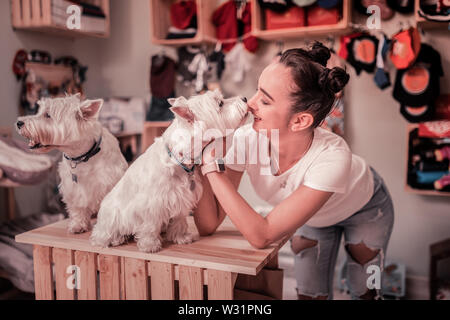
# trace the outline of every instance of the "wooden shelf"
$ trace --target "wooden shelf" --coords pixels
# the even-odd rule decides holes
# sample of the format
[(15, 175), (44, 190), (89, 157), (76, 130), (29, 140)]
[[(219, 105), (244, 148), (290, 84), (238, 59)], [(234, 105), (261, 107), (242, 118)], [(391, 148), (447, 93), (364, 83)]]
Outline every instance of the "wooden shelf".
[(450, 23), (439, 22), (429, 21), (419, 15), (420, 1), (421, 0), (415, 0), (414, 14), (417, 25), (417, 26), (422, 28), (423, 29), (440, 29), (438, 28), (444, 29), (448, 29)]
[(165, 45), (183, 46), (184, 45), (207, 43), (215, 43), (215, 28), (211, 21), (211, 17), (218, 4), (217, 0), (196, 0), (197, 8), (197, 32), (195, 38), (175, 39), (166, 39), (170, 25), (171, 27), (170, 16), (170, 7), (177, 0), (150, 0), (150, 14), (152, 26), (151, 27), (151, 41), (156, 44)]
[(52, 6), (55, 0), (11, 0), (12, 25), (15, 30), (21, 30), (34, 31), (69, 37), (88, 37), (107, 38), (110, 34), (110, 9), (109, 0), (91, 0), (85, 1), (101, 7), (106, 16), (105, 21), (106, 27), (104, 32), (89, 32), (81, 30), (71, 30), (63, 26), (56, 23), (53, 15), (52, 14)]
[(314, 37), (342, 34), (350, 30), (349, 27), (349, 23), (351, 20), (351, 0), (343, 0), (342, 5), (343, 5), (342, 18), (338, 24), (330, 25), (308, 26), (293, 28), (286, 28), (274, 30), (264, 30), (263, 11), (259, 5), (258, 1), (252, 0), (252, 32), (255, 37), (265, 40), (271, 40), (276, 41), (288, 39)]
[[(429, 190), (417, 189), (410, 186), (406, 181), (404, 189), (407, 192), (420, 195), (442, 196), (450, 196), (450, 192), (443, 192), (435, 190)], [(408, 178), (409, 156), (409, 141), (410, 133), (417, 128), (418, 128), (418, 124), (408, 124), (407, 127), (407, 149), (406, 160), (407, 158), (406, 165), (405, 176), (407, 180)]]
[[(212, 13), (225, 1), (215, 0), (196, 0), (197, 4), (197, 15), (198, 27), (197, 34), (194, 38), (178, 39), (165, 39), (167, 35), (170, 25), (170, 6), (177, 0), (150, 0), (151, 19), (152, 23), (151, 41), (156, 44), (177, 46), (217, 42), (215, 28), (211, 21)], [(336, 24), (331, 25), (309, 26), (294, 28), (289, 28), (274, 30), (264, 30), (263, 12), (260, 7), (257, 0), (250, 0), (252, 7), (252, 35), (262, 40), (277, 41), (297, 38), (314, 37), (342, 34), (350, 31), (349, 24), (351, 20), (351, 0), (343, 0), (342, 4), (343, 8), (342, 13), (342, 19)]]

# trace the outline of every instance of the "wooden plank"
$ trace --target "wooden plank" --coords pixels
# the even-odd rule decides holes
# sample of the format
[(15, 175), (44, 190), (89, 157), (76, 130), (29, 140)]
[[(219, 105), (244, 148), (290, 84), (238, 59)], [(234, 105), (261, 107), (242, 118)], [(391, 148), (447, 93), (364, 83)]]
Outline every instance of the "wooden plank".
[(29, 27), (31, 24), (31, 0), (21, 0), (22, 6), (22, 26), (27, 27)]
[(69, 267), (74, 265), (73, 255), (73, 251), (65, 249), (53, 248), (52, 253), (53, 253), (54, 271), (55, 280), (56, 296), (57, 300), (75, 300), (75, 291), (73, 286), (72, 288), (68, 277), (73, 276), (68, 268)]
[[(202, 237), (188, 245), (178, 245), (166, 243), (160, 252), (151, 254), (138, 251), (135, 241), (117, 247), (105, 248), (91, 246), (89, 242), (90, 232), (76, 235), (67, 233), (67, 221), (62, 221), (15, 236), (17, 242), (92, 252), (103, 254), (153, 261), (210, 269), (246, 274), (255, 275), (276, 255), (280, 247), (287, 241), (288, 237), (273, 244), (264, 249), (255, 249), (248, 242), (235, 228), (228, 217), (213, 235), (206, 237)], [(196, 232), (193, 217), (188, 217), (189, 230)]]
[(148, 263), (144, 260), (129, 258), (124, 258), (124, 264), (125, 286), (126, 294), (125, 296), (127, 300), (149, 300), (148, 275), (147, 269), (146, 265)]
[(51, 253), (51, 248), (42, 246), (35, 245), (33, 248), (34, 276), (35, 294), (36, 300), (54, 300), (54, 287), (52, 274)]
[(42, 25), (46, 26), (50, 26), (52, 24), (51, 13), (51, 0), (41, 0), (42, 6)]
[(208, 300), (233, 300), (234, 294), (234, 282), (235, 284), (237, 274), (231, 272), (227, 272), (216, 270), (208, 269)]
[(264, 269), (255, 276), (239, 274), (235, 285), (235, 289), (239, 289), (253, 292), (281, 300), (283, 292), (283, 269)]
[(100, 298), (103, 300), (120, 300), (120, 257), (107, 255), (99, 255), (98, 258), (99, 271), (100, 285)]
[(75, 265), (80, 268), (79, 281), (79, 288), (77, 291), (77, 296), (78, 300), (97, 300), (97, 289), (98, 285), (97, 276), (97, 254), (88, 252), (79, 251), (75, 251), (74, 255), (75, 259)]
[(41, 16), (42, 16), (41, 11), (41, 0), (31, 0), (31, 25), (34, 26), (40, 26), (42, 25)]
[(11, 7), (12, 21), (13, 27), (17, 28), (18, 27), (22, 26), (21, 9), (21, 0), (11, 0)]
[(203, 278), (203, 269), (194, 267), (184, 266), (179, 266), (179, 284), (180, 300), (203, 300), (203, 287), (204, 283)]
[(173, 264), (157, 262), (150, 261), (151, 273), (151, 296), (152, 300), (174, 300), (175, 295), (174, 290), (174, 268)]

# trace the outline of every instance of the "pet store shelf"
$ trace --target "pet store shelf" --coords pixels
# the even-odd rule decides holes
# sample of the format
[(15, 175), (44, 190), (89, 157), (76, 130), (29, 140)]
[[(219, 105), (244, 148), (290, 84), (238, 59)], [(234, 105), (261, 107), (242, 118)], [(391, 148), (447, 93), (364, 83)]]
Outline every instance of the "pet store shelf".
[(419, 15), (420, 1), (422, 0), (415, 0), (414, 14), (417, 25), (423, 29), (440, 29), (438, 28), (444, 29), (448, 29), (449, 25), (449, 23), (429, 21)]
[(271, 30), (265, 30), (263, 15), (263, 11), (259, 5), (258, 1), (252, 0), (252, 32), (255, 37), (265, 40), (269, 40), (276, 41), (288, 39), (299, 38), (317, 37), (340, 34), (344, 33), (350, 30), (349, 25), (351, 18), (352, 0), (343, 0), (342, 5), (342, 19), (336, 24), (330, 25), (308, 26), (293, 28), (287, 28)]
[[(150, 0), (150, 6), (152, 37), (152, 42), (156, 44), (180, 46), (192, 44), (211, 43), (217, 42), (215, 28), (211, 20), (212, 14), (225, 0), (196, 0), (197, 4), (197, 13), (198, 29), (197, 34), (194, 38), (178, 39), (166, 39), (167, 34), (170, 26), (170, 6), (178, 0)], [(264, 25), (263, 12), (260, 7), (257, 0), (249, 0), (252, 5), (252, 35), (263, 40), (276, 41), (288, 39), (334, 35), (344, 33), (350, 30), (349, 23), (351, 20), (351, 0), (343, 0), (342, 4), (343, 8), (342, 13), (342, 19), (336, 24), (330, 25), (310, 26), (272, 30), (265, 30)]]
[(83, 15), (81, 18), (81, 30), (71, 30), (67, 28), (64, 22), (67, 14), (65, 8), (72, 3), (64, 0), (11, 0), (12, 23), (14, 30), (20, 30), (35, 31), (73, 38), (78, 37), (88, 37), (107, 38), (110, 34), (110, 7), (109, 0), (85, 0), (84, 2), (98, 6), (101, 8), (106, 17), (105, 19), (88, 17)]
[[(406, 192), (415, 194), (420, 195), (442, 196), (450, 196), (450, 192), (443, 192), (435, 190), (424, 190), (411, 187), (406, 181), (404, 189)], [(418, 128), (418, 124), (408, 124), (407, 127), (407, 143), (408, 149), (406, 159), (407, 159), (405, 176), (406, 180), (408, 176), (409, 158), (410, 151), (409, 148), (409, 141), (410, 135), (412, 131)]]
[(213, 43), (216, 41), (215, 36), (215, 29), (211, 21), (211, 17), (217, 5), (217, 0), (196, 0), (197, 8), (197, 32), (195, 37), (183, 39), (166, 39), (170, 25), (171, 27), (170, 18), (170, 6), (178, 0), (150, 0), (151, 32), (151, 41), (155, 44), (180, 46), (192, 44), (197, 44), (210, 42)]

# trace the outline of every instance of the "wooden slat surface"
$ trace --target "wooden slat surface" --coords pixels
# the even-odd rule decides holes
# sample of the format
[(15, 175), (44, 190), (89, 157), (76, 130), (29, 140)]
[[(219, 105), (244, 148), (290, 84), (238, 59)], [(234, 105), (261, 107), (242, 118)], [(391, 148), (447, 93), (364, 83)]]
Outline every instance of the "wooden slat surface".
[(121, 297), (120, 292), (120, 257), (115, 256), (103, 255), (98, 256), (100, 287), (100, 299), (105, 300), (120, 300)]
[(152, 300), (174, 300), (175, 296), (174, 281), (174, 265), (168, 263), (154, 262), (150, 262), (151, 274), (151, 296)]
[(52, 251), (54, 266), (55, 285), (56, 291), (56, 300), (75, 300), (75, 291), (73, 287), (71, 287), (72, 283), (71, 284), (68, 278), (75, 275), (72, 273), (68, 273), (68, 267), (74, 265), (73, 252), (70, 250), (58, 248), (53, 248), (53, 253)]
[(124, 266), (125, 294), (126, 300), (148, 300), (149, 298), (148, 276), (147, 267), (147, 262), (144, 260), (129, 258), (124, 258)]
[(208, 300), (233, 300), (233, 296), (234, 286), (236, 278), (236, 274), (229, 272), (220, 271), (216, 270), (208, 270)]
[(54, 287), (52, 274), (52, 270), (51, 247), (34, 246), (33, 251), (34, 273), (35, 295), (37, 300), (54, 300)]
[(77, 251), (74, 253), (75, 265), (80, 268), (79, 283), (79, 288), (77, 292), (77, 296), (78, 300), (97, 300), (97, 287), (98, 283), (97, 278), (97, 254), (88, 252), (81, 251)]
[(92, 247), (89, 242), (90, 232), (76, 235), (70, 234), (66, 231), (67, 221), (62, 221), (16, 236), (16, 242), (26, 243), (91, 252), (108, 255), (113, 255), (145, 260), (155, 261), (195, 267), (255, 275), (276, 255), (280, 247), (287, 241), (288, 237), (275, 243), (264, 249), (255, 249), (249, 243), (236, 229), (228, 218), (224, 222), (212, 236), (198, 238), (198, 234), (194, 224), (193, 217), (188, 217), (189, 230), (197, 234), (198, 239), (191, 244), (185, 245), (179, 245), (165, 242), (161, 251), (153, 254), (145, 253), (138, 250), (134, 242), (116, 247), (108, 248)]
[(200, 268), (184, 266), (179, 266), (179, 284), (180, 300), (203, 300), (203, 286), (204, 282), (203, 275), (203, 270)]

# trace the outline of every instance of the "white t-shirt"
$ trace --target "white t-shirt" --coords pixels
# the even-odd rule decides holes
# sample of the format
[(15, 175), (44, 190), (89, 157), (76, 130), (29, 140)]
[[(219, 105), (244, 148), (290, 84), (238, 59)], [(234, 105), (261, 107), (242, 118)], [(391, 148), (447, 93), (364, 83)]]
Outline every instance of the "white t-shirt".
[[(259, 197), (273, 206), (277, 205), (289, 196), (302, 184), (311, 188), (324, 191), (334, 192), (328, 201), (308, 220), (306, 224), (313, 227), (324, 227), (333, 225), (348, 218), (362, 208), (370, 199), (373, 194), (373, 175), (367, 163), (360, 157), (353, 154), (343, 138), (322, 128), (315, 128), (313, 141), (307, 153), (295, 164), (289, 170), (275, 177), (272, 172), (278, 172), (271, 167), (278, 168), (276, 156), (271, 158), (263, 156), (268, 154), (267, 148), (258, 148), (258, 145), (262, 146), (269, 141), (266, 136), (255, 131), (250, 123), (236, 130), (233, 137), (233, 143), (225, 158), (226, 166), (237, 171), (246, 171), (255, 190)], [(239, 139), (245, 136), (245, 144)], [(245, 157), (243, 153), (245, 149)]]

